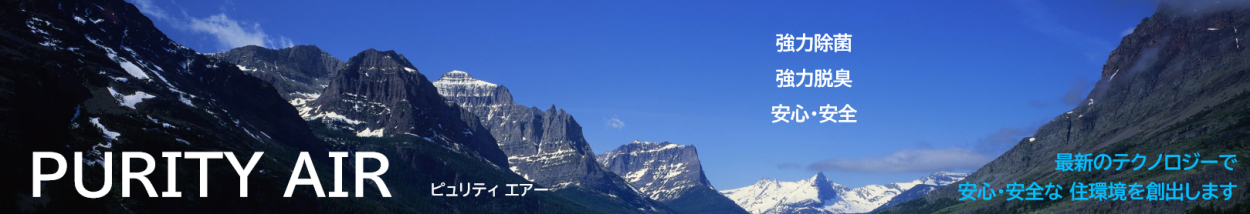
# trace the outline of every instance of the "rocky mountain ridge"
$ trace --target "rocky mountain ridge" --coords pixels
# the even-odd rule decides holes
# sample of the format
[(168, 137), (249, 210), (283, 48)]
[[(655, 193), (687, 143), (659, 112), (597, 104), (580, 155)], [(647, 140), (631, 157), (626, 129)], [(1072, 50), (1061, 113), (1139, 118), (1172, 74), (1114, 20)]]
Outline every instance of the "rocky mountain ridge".
[(236, 64), (240, 70), (272, 84), (282, 97), (297, 106), (304, 102), (316, 99), (329, 84), (330, 77), (336, 76), (338, 70), (342, 69), (345, 63), (315, 46), (309, 45), (300, 45), (275, 50), (253, 45), (233, 49), (225, 52), (205, 54), (210, 57)]
[(667, 212), (667, 207), (648, 198), (615, 173), (606, 169), (595, 160), (595, 154), (582, 134), (581, 127), (571, 115), (553, 105), (545, 111), (515, 103), (506, 87), (477, 79), (462, 71), (452, 71), (445, 74), (432, 84), (439, 88), (439, 93), (476, 116), (495, 138), (499, 146), (507, 155), (511, 170), (529, 180), (559, 190), (567, 189), (571, 191), (592, 196), (597, 200), (602, 200), (647, 212)]

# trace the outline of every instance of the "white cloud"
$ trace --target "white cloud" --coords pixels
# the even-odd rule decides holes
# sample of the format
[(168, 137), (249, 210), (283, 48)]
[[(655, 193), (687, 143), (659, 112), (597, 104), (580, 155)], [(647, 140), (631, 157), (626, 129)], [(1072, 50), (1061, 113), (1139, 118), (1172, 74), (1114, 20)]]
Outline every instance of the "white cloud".
[(604, 119), (606, 127), (611, 128), (622, 129), (625, 125), (625, 123), (616, 116), (612, 117), (614, 118), (606, 118)]
[(274, 48), (284, 48), (291, 47), (295, 46), (295, 45), (294, 41), (286, 37), (280, 36), (279, 35), (277, 39), (273, 41), (269, 41), (269, 47)]
[(1135, 25), (1134, 27), (1130, 27), (1121, 32), (1121, 37), (1126, 36), (1134, 32), (1136, 27)]
[(150, 17), (156, 18), (165, 21), (169, 21), (170, 17), (166, 14), (162, 8), (156, 6), (149, 0), (133, 0), (133, 4), (137, 6), (141, 11), (142, 13), (146, 14)]
[(181, 17), (170, 16), (166, 11), (149, 0), (132, 0), (134, 4), (146, 15), (157, 20), (164, 21), (177, 29), (194, 33), (201, 33), (211, 35), (217, 42), (217, 46), (222, 51), (249, 45), (255, 45), (270, 48), (284, 48), (294, 46), (294, 42), (288, 38), (280, 36), (271, 36), (265, 33), (259, 23), (250, 23), (233, 19), (223, 13), (201, 18), (192, 17), (184, 12)]
[(247, 24), (230, 18), (223, 13), (204, 18), (190, 18), (187, 27), (190, 31), (211, 34), (217, 38), (219, 45), (223, 50), (250, 45), (262, 46), (272, 48), (282, 48), (291, 46), (291, 40), (284, 37), (279, 37), (277, 42), (273, 41), (263, 30), (258, 23)]
[(991, 158), (983, 154), (970, 150), (958, 147), (949, 147), (947, 148), (916, 148), (900, 150), (885, 156), (854, 159), (841, 158), (822, 161), (810, 164), (807, 169), (817, 171), (838, 171), (868, 173), (893, 173), (908, 172), (929, 173), (937, 171), (951, 171), (976, 169), (989, 162)]

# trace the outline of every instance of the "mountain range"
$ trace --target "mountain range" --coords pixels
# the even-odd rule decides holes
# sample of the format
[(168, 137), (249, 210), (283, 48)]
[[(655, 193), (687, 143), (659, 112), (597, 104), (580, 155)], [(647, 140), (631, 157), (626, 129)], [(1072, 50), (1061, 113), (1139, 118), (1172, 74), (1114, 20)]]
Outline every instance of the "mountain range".
[(913, 199), (937, 187), (945, 186), (962, 180), (967, 174), (963, 173), (937, 172), (928, 176), (907, 182), (898, 182), (881, 185), (874, 184), (856, 188), (850, 188), (834, 182), (823, 173), (818, 173), (811, 178), (793, 182), (775, 180), (766, 178), (758, 181), (754, 184), (744, 187), (719, 191), (753, 214), (833, 213), (867, 213), (886, 205), (899, 203)]
[(646, 197), (615, 173), (606, 169), (595, 160), (595, 154), (582, 134), (582, 128), (570, 114), (553, 106), (544, 111), (534, 107), (528, 107), (515, 103), (509, 90), (504, 86), (476, 79), (465, 71), (449, 71), (432, 84), (438, 88), (438, 92), (463, 108), (477, 116), (495, 138), (499, 146), (507, 155), (511, 170), (529, 180), (552, 188), (573, 198), (586, 199), (590, 203), (613, 203), (632, 210), (651, 212), (669, 212), (665, 206)]
[[(337, 72), (322, 68), (338, 66), (335, 59), (314, 46), (299, 46), (275, 50), (253, 46), (207, 55), (224, 61), (233, 62), (246, 73), (279, 85), (293, 86), (278, 91), (315, 127), (353, 134), (359, 138), (382, 137), (402, 135), (438, 142), (466, 155), (486, 160), (495, 160), (482, 153), (498, 148), (507, 158), (506, 164), (495, 163), (528, 180), (552, 188), (557, 194), (583, 205), (599, 208), (601, 212), (674, 212), (668, 206), (645, 195), (617, 174), (598, 162), (581, 132), (581, 127), (571, 115), (553, 106), (545, 111), (515, 103), (506, 87), (474, 78), (465, 71), (453, 71), (446, 73), (436, 81), (428, 82), (421, 73), (402, 56), (390, 51), (366, 50), (344, 63)], [(412, 127), (405, 122), (434, 120), (430, 125)], [(410, 107), (410, 100), (431, 99), (416, 108)], [(721, 208), (741, 210), (731, 203), (720, 203)], [(702, 190), (700, 194), (724, 198), (715, 193)], [(403, 117), (410, 115), (423, 116), (418, 120)], [(321, 69), (314, 73), (299, 68)], [(441, 118), (460, 118), (460, 120), (437, 119)], [(687, 206), (703, 206), (693, 202)], [(485, 141), (490, 144), (475, 144)]]
[[(202, 54), (169, 39), (135, 6), (122, 1), (38, 1), (0, 0), (0, 28), (0, 144), (6, 145), (2, 159), (20, 164), (6, 164), (4, 170), (30, 172), (29, 156), (31, 151), (85, 152), (83, 180), (87, 189), (118, 188), (119, 173), (105, 172), (106, 166), (121, 161), (114, 151), (141, 151), (154, 154), (164, 151), (223, 151), (241, 154), (264, 151), (264, 157), (249, 178), (249, 197), (222, 197), (240, 191), (233, 168), (223, 162), (210, 162), (207, 177), (214, 178), (206, 193), (215, 197), (122, 197), (113, 191), (98, 199), (86, 199), (76, 192), (73, 178), (42, 182), (40, 198), (31, 197), (31, 182), (18, 182), (0, 187), (1, 212), (95, 213), (100, 212), (210, 213), (233, 212), (292, 213), (336, 212), (359, 213), (397, 212), (416, 213), (491, 213), (510, 212), (589, 213), (637, 212), (598, 204), (589, 204), (553, 193), (531, 192), (526, 197), (433, 197), (428, 186), (440, 182), (481, 182), (495, 184), (531, 183), (508, 169), (507, 157), (473, 115), (446, 100), (402, 55), (389, 51), (367, 50), (343, 63), (310, 46), (281, 50), (259, 50), (252, 55)], [(329, 184), (334, 177), (327, 151), (375, 151), (390, 157), (390, 169), (382, 177), (395, 197), (380, 197), (375, 188), (366, 188), (365, 197), (318, 198), (310, 186), (297, 187), (292, 198), (281, 197), (298, 152), (310, 152), (320, 183)], [(175, 186), (187, 195), (200, 195), (197, 178), (203, 176), (192, 161), (180, 161), (172, 172), (165, 161), (153, 163), (152, 178), (176, 174)], [(24, 173), (3, 173), (5, 180), (28, 180)], [(378, 167), (370, 163), (344, 165), (345, 170)], [(169, 187), (166, 179), (150, 179), (154, 187)], [(345, 181), (344, 189), (353, 189), (354, 184)]]
[[(535, 212), (552, 213), (987, 213), (1178, 212), (1247, 206), (1248, 190), (1236, 189), (1230, 193), (1243, 201), (1148, 201), (1128, 203), (1059, 200), (1027, 201), (988, 200), (960, 201), (956, 181), (1001, 186), (1014, 182), (1167, 182), (1248, 184), (1244, 173), (1210, 165), (1182, 171), (1109, 171), (1085, 173), (1053, 171), (1055, 153), (1244, 154), (1250, 151), (1250, 63), (1239, 38), (1250, 38), (1237, 28), (1250, 25), (1250, 10), (1236, 8), (1200, 12), (1184, 11), (1165, 3), (1120, 42), (1101, 71), (1101, 78), (1084, 102), (1055, 118), (998, 158), (971, 174), (939, 172), (912, 181), (849, 188), (820, 173), (808, 179), (792, 182), (763, 179), (749, 186), (719, 191), (710, 184), (694, 146), (636, 141), (596, 156), (573, 115), (552, 105), (545, 109), (518, 104), (505, 86), (477, 79), (463, 71), (450, 71), (433, 82), (403, 55), (393, 51), (366, 49), (343, 61), (310, 44), (278, 49), (250, 45), (219, 53), (201, 53), (172, 41), (133, 5), (119, 0), (81, 1), (1, 0), (0, 9), (0, 131), (0, 158), (10, 172), (54, 171), (49, 164), (34, 170), (28, 162), (32, 151), (84, 152), (84, 182), (87, 189), (120, 188), (120, 173), (106, 173), (107, 166), (122, 160), (116, 151), (225, 151), (243, 154), (266, 152), (248, 181), (250, 197), (123, 197), (112, 192), (97, 200), (80, 197), (72, 179), (0, 186), (0, 212), (92, 213), (97, 212), (213, 213), (228, 212), (296, 213), (330, 212), (473, 213)], [(300, 151), (310, 152), (322, 184), (332, 183), (330, 151), (375, 151), (390, 157), (391, 168), (383, 177), (395, 197), (380, 197), (375, 188), (366, 188), (366, 197), (320, 198), (310, 186), (297, 188), (292, 199), (280, 196)], [(526, 197), (433, 197), (427, 184), (459, 182), (502, 184), (535, 183), (554, 192), (531, 192)], [(151, 177), (177, 176), (175, 186), (188, 195), (199, 195), (198, 178), (203, 176), (192, 161), (175, 162), (182, 166), (168, 172), (169, 163), (158, 161)], [(218, 161), (208, 165), (208, 177), (215, 178), (206, 191), (211, 195), (231, 195), (240, 187), (233, 168)], [(25, 173), (2, 173), (3, 180), (29, 180)], [(343, 170), (372, 169), (376, 164), (346, 164)], [(31, 197), (32, 185), (40, 185), (42, 197)], [(152, 186), (167, 187), (166, 179), (151, 179)]]

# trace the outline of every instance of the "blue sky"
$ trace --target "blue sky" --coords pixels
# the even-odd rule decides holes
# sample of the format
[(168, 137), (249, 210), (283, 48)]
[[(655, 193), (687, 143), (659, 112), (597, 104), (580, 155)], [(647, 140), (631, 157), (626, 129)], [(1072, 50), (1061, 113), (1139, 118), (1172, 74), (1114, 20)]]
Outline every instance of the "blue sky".
[[(992, 1), (670, 1), (412, 2), (337, 1), (199, 1), (133, 0), (170, 38), (201, 52), (217, 52), (248, 44), (279, 48), (295, 44), (313, 44), (344, 60), (365, 49), (395, 50), (407, 56), (420, 71), (433, 79), (452, 69), (467, 71), (476, 78), (508, 86), (518, 103), (548, 108), (553, 104), (576, 116), (594, 150), (599, 154), (635, 140), (664, 141), (697, 146), (707, 176), (719, 190), (742, 187), (764, 177), (793, 181), (824, 171), (833, 181), (853, 187), (911, 180), (940, 169), (969, 172), (993, 158), (1055, 116), (1072, 108), (1091, 89), (1110, 50), (1156, 7), (1154, 1), (1048, 1), (1026, 0)], [(819, 124), (815, 118), (804, 123), (773, 124), (769, 108), (777, 104), (815, 106), (851, 104), (858, 111), (856, 124)], [(854, 35), (852, 53), (776, 53), (775, 34), (847, 33)], [(850, 70), (853, 88), (776, 88), (775, 69), (845, 69)]]

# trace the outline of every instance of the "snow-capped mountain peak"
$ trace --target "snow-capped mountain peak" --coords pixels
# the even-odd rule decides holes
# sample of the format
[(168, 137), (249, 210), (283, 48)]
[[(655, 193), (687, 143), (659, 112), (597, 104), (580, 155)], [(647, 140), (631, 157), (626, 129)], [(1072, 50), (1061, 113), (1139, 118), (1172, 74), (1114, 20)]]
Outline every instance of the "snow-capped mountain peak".
[(485, 107), (514, 104), (510, 93), (506, 87), (482, 80), (473, 78), (469, 73), (458, 70), (453, 70), (442, 75), (438, 80), (432, 83), (438, 90), (439, 94), (450, 99), (465, 108)]
[(751, 213), (786, 213), (820, 208), (825, 201), (836, 198), (837, 194), (849, 190), (845, 186), (833, 182), (822, 173), (818, 173), (812, 177), (795, 182), (779, 181), (774, 179), (764, 178), (750, 186), (722, 191), (720, 192)]
[[(870, 212), (884, 205), (900, 203), (894, 201), (904, 199), (895, 197), (902, 195), (907, 195), (906, 201), (912, 199), (936, 187), (944, 186), (961, 180), (968, 174), (964, 173), (937, 172), (928, 176), (907, 182), (896, 182), (883, 185), (868, 185), (856, 188), (849, 188), (834, 182), (823, 173), (819, 173), (807, 179), (791, 182), (765, 178), (749, 186), (740, 188), (720, 191), (725, 195), (750, 212), (755, 214), (772, 213), (863, 213)], [(925, 190), (918, 194), (904, 194), (913, 189)], [(923, 186), (927, 188), (915, 188)]]
[(458, 70), (453, 70), (449, 72), (444, 74), (443, 74), (437, 82), (440, 82), (444, 84), (458, 84), (475, 85), (487, 87), (495, 87), (498, 85), (493, 83), (473, 78), (470, 74), (464, 71)]

